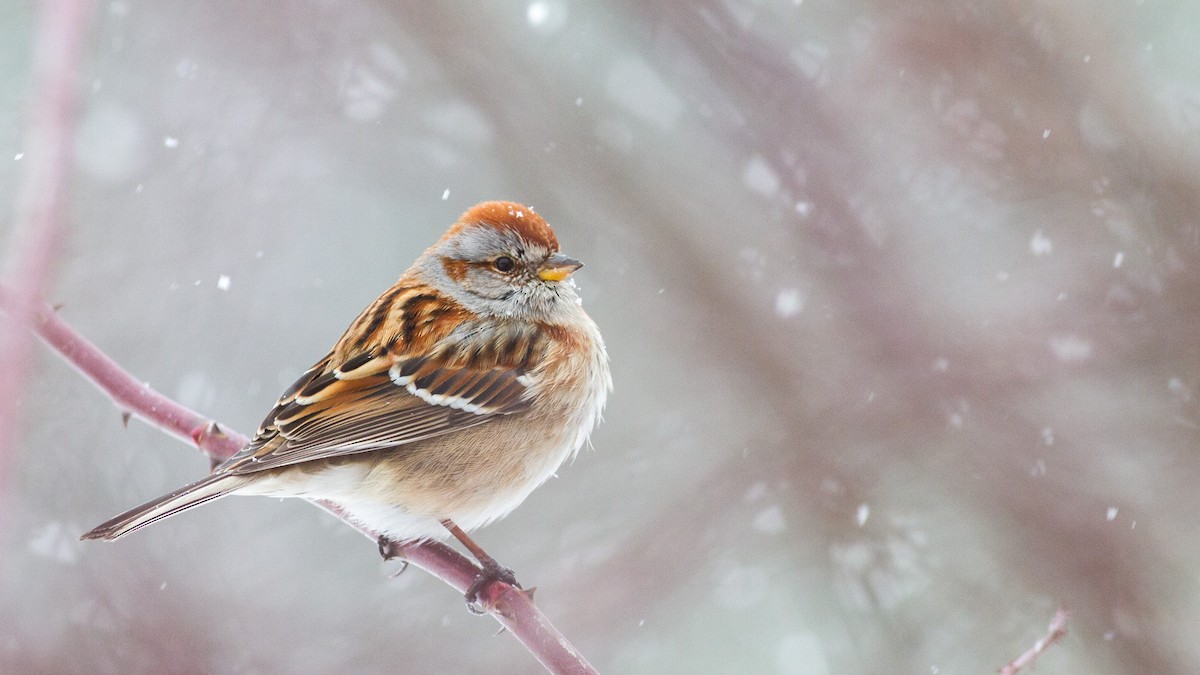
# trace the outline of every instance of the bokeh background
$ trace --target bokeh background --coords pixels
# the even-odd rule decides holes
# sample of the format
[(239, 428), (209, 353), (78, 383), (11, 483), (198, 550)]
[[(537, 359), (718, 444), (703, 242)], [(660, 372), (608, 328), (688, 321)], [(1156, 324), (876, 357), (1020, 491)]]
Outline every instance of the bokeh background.
[[(1073, 612), (1069, 636), (1039, 661), (1037, 673), (1200, 673), (1200, 489), (1200, 68), (1200, 4), (1183, 0), (969, 2), (778, 0), (452, 3), (307, 1), (274, 3), (109, 0), (98, 4), (85, 66), (68, 238), (48, 300), (119, 362), (157, 388), (243, 432), (251, 432), (279, 392), (328, 348), (348, 323), (468, 206), (497, 197), (530, 203), (556, 227), (565, 250), (588, 264), (578, 277), (586, 306), (607, 337), (617, 387), (593, 447), (478, 540), (538, 590), (538, 604), (604, 673), (991, 673), (1031, 645), (1061, 602)], [(135, 421), (126, 430), (112, 405), (43, 348), (21, 407), (22, 434), (0, 493), (0, 672), (436, 673), (537, 672), (537, 662), (489, 619), (468, 615), (458, 594), (417, 569), (392, 580), (371, 543), (304, 502), (231, 498), (111, 544), (77, 542), (78, 535), (109, 516), (205, 473), (203, 457)], [(23, 0), (0, 9), (0, 199), (11, 206), (21, 173), (35, 6)]]

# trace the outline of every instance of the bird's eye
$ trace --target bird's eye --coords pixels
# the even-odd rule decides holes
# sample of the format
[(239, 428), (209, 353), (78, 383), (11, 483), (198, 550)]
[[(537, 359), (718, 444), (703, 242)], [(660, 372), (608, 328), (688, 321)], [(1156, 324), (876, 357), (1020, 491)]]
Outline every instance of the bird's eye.
[(496, 269), (501, 272), (508, 272), (514, 269), (515, 263), (511, 257), (505, 256), (501, 256), (494, 260), (493, 264)]

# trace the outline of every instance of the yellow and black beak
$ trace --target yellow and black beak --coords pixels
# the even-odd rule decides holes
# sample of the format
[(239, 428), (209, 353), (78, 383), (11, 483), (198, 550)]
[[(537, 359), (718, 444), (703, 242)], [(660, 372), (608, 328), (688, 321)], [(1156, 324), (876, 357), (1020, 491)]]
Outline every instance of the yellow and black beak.
[(550, 281), (557, 282), (566, 279), (584, 264), (561, 253), (555, 253), (549, 257), (539, 266), (537, 274), (539, 278), (545, 281)]

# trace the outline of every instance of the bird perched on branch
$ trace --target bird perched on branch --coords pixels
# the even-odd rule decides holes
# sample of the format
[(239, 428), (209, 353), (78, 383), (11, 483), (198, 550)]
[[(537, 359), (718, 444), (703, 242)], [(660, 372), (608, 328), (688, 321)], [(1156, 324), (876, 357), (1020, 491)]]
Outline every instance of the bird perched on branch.
[(583, 264), (561, 253), (556, 236), (544, 219), (528, 207), (509, 202), (485, 202), (470, 209), (387, 290), (360, 314), (330, 351), (283, 393), (249, 444), (202, 479), (121, 514), (83, 535), (83, 539), (115, 539), (185, 510), (233, 494), (332, 500), (351, 518), (381, 535), (381, 542), (433, 539), (453, 533), (479, 558), (484, 570), (466, 595), (472, 604), (481, 585), (493, 579), (517, 582), (464, 533), (507, 515), (584, 443), (599, 418), (612, 385), (605, 347), (597, 326), (584, 311), (570, 276)]

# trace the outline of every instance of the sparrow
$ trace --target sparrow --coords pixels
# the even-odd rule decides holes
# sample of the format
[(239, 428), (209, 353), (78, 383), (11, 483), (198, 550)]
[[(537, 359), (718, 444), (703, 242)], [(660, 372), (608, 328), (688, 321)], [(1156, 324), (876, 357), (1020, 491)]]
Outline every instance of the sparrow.
[(612, 385), (606, 348), (597, 326), (585, 312), (571, 276), (583, 264), (561, 253), (554, 230), (531, 207), (495, 200), (471, 207), (350, 325), (331, 350), (282, 394), (249, 443), (202, 479), (118, 515), (83, 535), (82, 539), (114, 540), (165, 518), (231, 494), (328, 500), (339, 505), (350, 519), (380, 535), (380, 543), (434, 540), (453, 534), (479, 559), (483, 570), (466, 595), (470, 607), (483, 584), (498, 578), (517, 585), (514, 577), (465, 535), (510, 513), (584, 444), (600, 417)]

